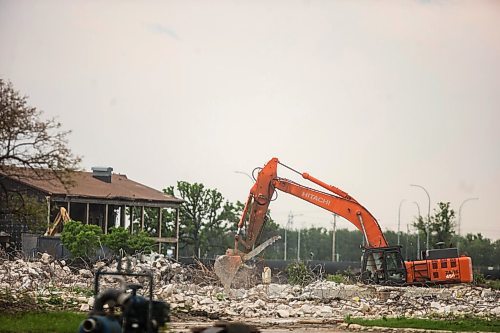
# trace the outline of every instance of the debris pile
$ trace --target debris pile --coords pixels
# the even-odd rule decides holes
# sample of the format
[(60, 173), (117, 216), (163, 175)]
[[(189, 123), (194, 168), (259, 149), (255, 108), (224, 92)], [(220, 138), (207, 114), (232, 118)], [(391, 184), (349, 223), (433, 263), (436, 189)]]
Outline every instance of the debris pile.
[(372, 318), (405, 316), (423, 318), (428, 317), (473, 315), (474, 316), (491, 316), (500, 317), (500, 291), (462, 285), (443, 288), (391, 287), (338, 284), (334, 282), (318, 281), (304, 287), (278, 284), (258, 285), (247, 290), (243, 289), (231, 290), (232, 295), (226, 295), (221, 287), (212, 286), (198, 287), (191, 285), (173, 285), (167, 289), (172, 292), (160, 295), (170, 301), (172, 307), (188, 311), (193, 310), (230, 317), (262, 318), (273, 317), (285, 318), (294, 317), (326, 318), (342, 320), (347, 316)]
[[(129, 262), (98, 262), (92, 267), (76, 269), (68, 266), (64, 261), (55, 261), (45, 254), (37, 261), (14, 260), (2, 262), (0, 268), (0, 311), (26, 303), (25, 297), (29, 296), (33, 301), (31, 306), (46, 309), (66, 309), (88, 311), (93, 303), (93, 280), (96, 269), (102, 268), (107, 270), (128, 269), (133, 272), (142, 272), (151, 271), (154, 276), (154, 285), (155, 298), (161, 299), (169, 303), (175, 312), (193, 316), (200, 315), (215, 319), (250, 318), (324, 318), (341, 320), (348, 316), (369, 318), (398, 316), (413, 317), (458, 316), (463, 315), (500, 317), (500, 291), (468, 285), (445, 286), (428, 288), (414, 287), (398, 287), (351, 285), (326, 281), (316, 281), (304, 287), (285, 284), (254, 285), (254, 287), (225, 290), (217, 280), (212, 271), (201, 264), (195, 268), (184, 267), (161, 256), (149, 256), (141, 260), (134, 258)], [(104, 276), (101, 288), (114, 287), (120, 282), (116, 277)], [(145, 283), (137, 277), (126, 282), (137, 283)]]

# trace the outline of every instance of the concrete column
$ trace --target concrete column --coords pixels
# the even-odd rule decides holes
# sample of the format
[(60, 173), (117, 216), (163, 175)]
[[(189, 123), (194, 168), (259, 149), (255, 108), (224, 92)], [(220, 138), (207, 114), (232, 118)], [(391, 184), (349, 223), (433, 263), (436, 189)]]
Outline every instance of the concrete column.
[(144, 231), (144, 220), (145, 210), (144, 206), (141, 206), (141, 231)]
[(50, 196), (46, 196), (45, 199), (46, 197), (47, 207), (47, 229), (48, 227), (47, 231), (49, 229), (51, 224), (50, 217), (51, 204), (50, 201)]
[(86, 224), (89, 224), (89, 215), (90, 205), (88, 202), (86, 205)]
[(176, 227), (176, 259), (178, 262), (179, 256), (179, 208), (177, 208), (176, 211), (175, 223)]
[(134, 208), (133, 206), (129, 206), (130, 213), (129, 220), (129, 224), (130, 222), (129, 227), (130, 232), (131, 234), (134, 230), (133, 229), (133, 217), (134, 213), (133, 215)]
[(161, 227), (162, 225), (162, 209), (161, 207), (157, 209), (159, 210), (158, 217), (159, 215), (158, 222), (158, 234), (157, 232), (158, 237), (162, 237)]
[[(158, 237), (161, 237), (161, 233), (162, 219), (162, 209), (163, 208), (159, 207), (159, 211), (158, 226)], [(160, 248), (158, 249), (159, 253), (161, 253), (162, 245), (162, 244), (163, 243), (159, 242), (158, 247)]]
[(105, 204), (105, 208), (104, 225), (104, 233), (107, 234), (108, 232), (108, 217), (109, 209), (108, 204)]
[(123, 205), (121, 206), (120, 207), (120, 227), (125, 227), (125, 215), (126, 207), (127, 206)]

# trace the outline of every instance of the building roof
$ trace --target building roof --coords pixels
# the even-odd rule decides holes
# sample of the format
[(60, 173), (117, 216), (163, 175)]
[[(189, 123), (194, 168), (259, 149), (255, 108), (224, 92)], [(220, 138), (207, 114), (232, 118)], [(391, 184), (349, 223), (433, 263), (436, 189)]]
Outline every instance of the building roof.
[(129, 179), (126, 175), (111, 173), (111, 182), (107, 182), (94, 177), (92, 172), (76, 171), (69, 173), (69, 177), (71, 181), (71, 185), (65, 185), (55, 176), (51, 170), (43, 169), (16, 168), (15, 176), (9, 176), (10, 173), (0, 172), (9, 178), (53, 196), (72, 197), (108, 200), (133, 201), (142, 201), (175, 204), (181, 204), (183, 200), (167, 194)]

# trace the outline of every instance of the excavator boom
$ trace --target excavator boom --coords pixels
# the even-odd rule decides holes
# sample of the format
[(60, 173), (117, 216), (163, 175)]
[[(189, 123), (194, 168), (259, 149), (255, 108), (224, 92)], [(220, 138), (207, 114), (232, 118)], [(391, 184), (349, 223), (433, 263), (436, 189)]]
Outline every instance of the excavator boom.
[(333, 212), (354, 224), (363, 234), (366, 243), (368, 247), (385, 247), (388, 245), (378, 223), (371, 213), (356, 201), (352, 199), (341, 198), (336, 196), (303, 186), (286, 179), (279, 178), (272, 182), (276, 189), (289, 193), (324, 209)]
[[(259, 173), (256, 182), (252, 188), (245, 207), (244, 212), (238, 225), (238, 230), (241, 230), (247, 224), (247, 235), (246, 239), (242, 241), (247, 249), (251, 249), (257, 239), (263, 228), (268, 207), (276, 189), (290, 194), (343, 217), (355, 225), (362, 233), (368, 247), (385, 247), (388, 245), (384, 236), (378, 223), (371, 213), (348, 194), (334, 186), (325, 183), (311, 176), (307, 173), (298, 173), (304, 178), (322, 187), (331, 193), (324, 192), (301, 185), (287, 179), (277, 177), (277, 165), (281, 164), (277, 158), (272, 158)], [(249, 223), (246, 223), (247, 216)], [(296, 171), (286, 166), (288, 168), (296, 172)]]

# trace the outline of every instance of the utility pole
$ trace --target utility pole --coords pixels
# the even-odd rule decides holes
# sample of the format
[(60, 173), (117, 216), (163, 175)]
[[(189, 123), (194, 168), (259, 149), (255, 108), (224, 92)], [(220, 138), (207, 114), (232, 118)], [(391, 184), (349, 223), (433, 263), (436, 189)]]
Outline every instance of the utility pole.
[(409, 240), (409, 236), (410, 228), (409, 230), (409, 225), (408, 223), (406, 224), (407, 228), (406, 242), (405, 253), (405, 260), (408, 261), (408, 254)]
[(297, 261), (300, 261), (300, 231), (301, 231), (299, 227), (298, 232), (298, 238), (297, 253)]
[(288, 228), (288, 220), (285, 227), (285, 249), (284, 253), (285, 252), (283, 256), (283, 260), (286, 261), (286, 245), (287, 247), (286, 242), (286, 231)]
[[(286, 262), (287, 258), (287, 231), (292, 229), (294, 221), (293, 223), (293, 221), (295, 216), (300, 216), (304, 214), (298, 214), (294, 215), (290, 210), (288, 217), (287, 223), (285, 229), (285, 240), (284, 259)], [(300, 236), (300, 231), (299, 234)]]
[(284, 261), (288, 260), (287, 259), (287, 230), (292, 227), (293, 221), (293, 215), (291, 211), (290, 210), (288, 217), (287, 223), (285, 228), (285, 232), (284, 249)]
[(336, 220), (337, 214), (334, 213), (333, 216), (333, 223), (332, 242), (332, 262), (335, 262), (336, 260)]

